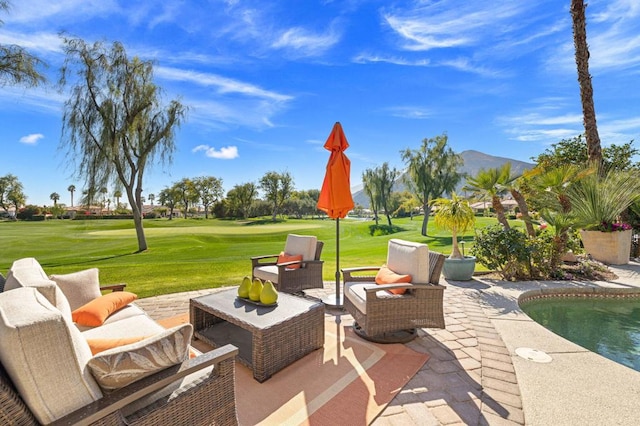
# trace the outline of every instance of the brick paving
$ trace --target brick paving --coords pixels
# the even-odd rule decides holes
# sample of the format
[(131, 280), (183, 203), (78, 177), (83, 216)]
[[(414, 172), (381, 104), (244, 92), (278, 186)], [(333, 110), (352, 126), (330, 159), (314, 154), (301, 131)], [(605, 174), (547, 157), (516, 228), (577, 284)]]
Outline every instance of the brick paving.
[[(429, 354), (430, 358), (421, 369), (404, 387), (372, 424), (376, 426), (407, 425), (524, 425), (525, 421), (520, 390), (509, 352), (479, 303), (475, 290), (461, 288), (449, 283), (445, 292), (445, 329), (420, 329), (418, 338), (406, 345), (417, 351)], [(137, 300), (137, 304), (156, 320), (188, 311), (188, 302), (190, 298), (210, 293), (211, 289), (173, 294)], [(326, 295), (333, 294), (335, 283), (328, 283), (324, 289), (306, 291), (308, 296), (321, 298)], [(342, 311), (327, 309), (328, 313), (346, 315)]]

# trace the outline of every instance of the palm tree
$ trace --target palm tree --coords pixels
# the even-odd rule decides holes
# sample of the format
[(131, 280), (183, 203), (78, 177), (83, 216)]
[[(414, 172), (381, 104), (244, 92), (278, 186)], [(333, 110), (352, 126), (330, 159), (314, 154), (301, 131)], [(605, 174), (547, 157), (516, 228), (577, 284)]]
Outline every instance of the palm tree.
[(514, 179), (511, 175), (511, 163), (505, 163), (502, 167), (498, 168), (482, 169), (478, 172), (476, 176), (467, 178), (467, 183), (464, 189), (472, 192), (482, 199), (491, 199), (493, 208), (496, 214), (498, 221), (503, 225), (505, 229), (511, 229), (505, 215), (504, 207), (501, 203), (501, 197), (507, 193), (507, 187)]
[(71, 196), (71, 205), (73, 208), (74, 203), (73, 198), (74, 192), (76, 191), (76, 187), (72, 184), (73, 185), (69, 185), (67, 189), (70, 192)]
[(584, 0), (571, 0), (571, 12), (573, 24), (573, 34), (575, 49), (575, 55), (583, 114), (583, 122), (585, 129), (585, 136), (587, 144), (589, 161), (598, 164), (602, 163), (602, 156), (601, 145), (597, 127), (595, 108), (593, 98), (593, 90), (589, 68), (589, 53), (587, 41), (585, 6)]
[(148, 196), (148, 198), (151, 204), (152, 207), (155, 199), (155, 194), (151, 193)]
[(54, 202), (54, 206), (57, 206), (57, 202), (60, 198), (60, 195), (56, 192), (54, 192), (50, 194), (50, 199)]
[(116, 208), (117, 210), (120, 206), (120, 199), (122, 196), (122, 191), (120, 190), (115, 190), (113, 194), (116, 199)]

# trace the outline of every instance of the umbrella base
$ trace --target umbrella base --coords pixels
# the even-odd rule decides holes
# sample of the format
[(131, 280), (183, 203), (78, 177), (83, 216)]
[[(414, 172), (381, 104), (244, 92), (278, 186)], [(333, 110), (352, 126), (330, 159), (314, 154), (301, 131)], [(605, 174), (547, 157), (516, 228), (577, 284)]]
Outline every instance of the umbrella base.
[(353, 324), (353, 329), (356, 334), (363, 339), (371, 341), (375, 343), (389, 344), (390, 343), (407, 343), (411, 341), (417, 337), (417, 329), (413, 328), (412, 329), (400, 330), (392, 332), (389, 332), (374, 336), (369, 335), (361, 328), (357, 322)]
[(343, 298), (341, 294), (340, 296), (334, 295), (329, 295), (322, 298), (322, 302), (326, 305), (330, 307), (339, 308), (343, 308)]

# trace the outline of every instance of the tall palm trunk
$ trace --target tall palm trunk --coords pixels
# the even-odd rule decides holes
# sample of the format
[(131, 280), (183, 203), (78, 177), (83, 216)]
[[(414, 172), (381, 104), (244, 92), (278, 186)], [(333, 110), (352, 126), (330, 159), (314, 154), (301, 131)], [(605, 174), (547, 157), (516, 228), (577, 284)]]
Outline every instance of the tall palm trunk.
[(527, 232), (530, 237), (535, 237), (535, 231), (529, 214), (528, 207), (526, 201), (521, 193), (513, 187), (510, 191), (514, 200), (518, 203), (519, 210), (522, 216), (522, 220), (524, 221)]
[(585, 5), (584, 0), (571, 0), (571, 12), (573, 23), (573, 31), (575, 50), (575, 57), (577, 68), (583, 114), (583, 120), (587, 145), (589, 161), (599, 165), (602, 161), (602, 156), (601, 145), (597, 127), (591, 78), (589, 71), (589, 53), (587, 41)]
[(498, 221), (504, 226), (505, 230), (511, 229), (510, 228), (510, 226), (506, 218), (503, 205), (502, 205), (499, 197), (497, 196), (493, 196), (492, 199), (492, 206), (496, 214), (497, 218)]

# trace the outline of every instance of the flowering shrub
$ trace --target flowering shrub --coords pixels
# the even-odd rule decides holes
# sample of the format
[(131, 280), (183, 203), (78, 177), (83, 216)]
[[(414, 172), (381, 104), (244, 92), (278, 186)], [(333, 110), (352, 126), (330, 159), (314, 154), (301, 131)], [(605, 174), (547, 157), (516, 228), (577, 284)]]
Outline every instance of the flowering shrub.
[(632, 229), (632, 226), (627, 223), (621, 222), (606, 222), (602, 221), (595, 229), (596, 230), (604, 232), (619, 232)]

